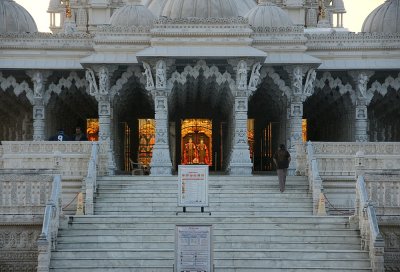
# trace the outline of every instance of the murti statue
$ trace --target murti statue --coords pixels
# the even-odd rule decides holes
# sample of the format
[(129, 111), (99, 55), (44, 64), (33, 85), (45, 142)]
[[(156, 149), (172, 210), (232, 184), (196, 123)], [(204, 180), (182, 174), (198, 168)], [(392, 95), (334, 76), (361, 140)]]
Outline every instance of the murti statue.
[(196, 146), (193, 142), (192, 138), (189, 138), (188, 143), (185, 144), (184, 153), (183, 164), (196, 164), (198, 163), (198, 159)]
[(201, 139), (200, 142), (197, 147), (198, 154), (199, 164), (209, 164), (209, 155), (207, 145), (205, 144), (203, 139)]

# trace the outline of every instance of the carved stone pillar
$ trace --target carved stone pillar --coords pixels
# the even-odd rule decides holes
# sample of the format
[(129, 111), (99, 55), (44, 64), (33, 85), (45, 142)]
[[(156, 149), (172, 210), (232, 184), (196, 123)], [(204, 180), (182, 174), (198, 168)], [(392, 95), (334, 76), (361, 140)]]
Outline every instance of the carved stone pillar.
[(373, 72), (365, 71), (350, 71), (349, 74), (355, 82), (356, 91), (355, 110), (355, 142), (365, 142), (369, 141), (368, 130), (368, 110), (367, 108), (369, 104), (370, 99), (368, 99), (367, 86), (368, 82), (370, 78), (373, 74)]
[(46, 104), (44, 96), (45, 96), (45, 87), (47, 80), (51, 73), (46, 71), (29, 71), (26, 73), (30, 76), (34, 86), (33, 94), (33, 98), (29, 99), (33, 107), (33, 141), (42, 141), (46, 140), (45, 137), (46, 118), (45, 113)]
[[(113, 145), (111, 135), (112, 111), (112, 102), (114, 94), (111, 93), (110, 86), (110, 78), (117, 67), (111, 66), (102, 66), (98, 67), (94, 67), (95, 71), (87, 68), (86, 74), (86, 78), (89, 83), (89, 93), (97, 99), (98, 105), (99, 129), (99, 142), (105, 144), (107, 147), (107, 161), (108, 175), (114, 175), (115, 169), (115, 162), (113, 149)], [(98, 85), (97, 83), (95, 75), (96, 71), (98, 76)]]
[(171, 90), (171, 86), (167, 86), (167, 66), (165, 60), (159, 60), (155, 65), (156, 85), (154, 82), (150, 65), (146, 63), (144, 63), (146, 82), (146, 89), (151, 92), (154, 100), (155, 114), (156, 132), (151, 163), (151, 176), (168, 176), (172, 174), (172, 164), (170, 154), (169, 139), (168, 110), (168, 97)]
[(243, 176), (250, 176), (252, 173), (252, 169), (253, 165), (251, 161), (248, 140), (248, 101), (249, 97), (256, 89), (258, 84), (261, 65), (257, 63), (253, 66), (249, 84), (247, 82), (247, 78), (248, 66), (246, 62), (242, 60), (237, 64), (236, 71), (236, 85), (231, 87), (235, 101), (234, 100), (233, 119), (233, 123), (234, 135), (230, 161), (228, 168), (230, 175)]
[[(293, 176), (296, 168), (296, 145), (303, 142), (302, 135), (303, 104), (306, 99), (314, 93), (314, 83), (316, 78), (316, 74), (315, 70), (307, 66), (295, 66), (293, 67), (285, 67), (285, 70), (289, 73), (289, 77), (291, 81), (291, 93), (289, 99), (289, 109), (288, 115), (290, 127), (289, 136), (289, 140), (288, 149), (291, 155), (291, 162), (289, 166), (288, 174)], [(303, 78), (307, 72), (307, 76), (303, 87)]]

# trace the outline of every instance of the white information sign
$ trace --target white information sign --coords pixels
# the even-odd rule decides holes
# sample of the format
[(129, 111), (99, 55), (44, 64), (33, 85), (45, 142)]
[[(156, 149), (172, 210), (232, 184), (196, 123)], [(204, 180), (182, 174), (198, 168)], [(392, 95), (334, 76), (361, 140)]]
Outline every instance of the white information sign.
[(176, 272), (211, 272), (212, 263), (211, 248), (211, 226), (176, 226), (176, 265), (177, 269)]
[(179, 165), (178, 171), (179, 179), (179, 195), (178, 206), (189, 207), (204, 207), (208, 206), (208, 183), (209, 165)]

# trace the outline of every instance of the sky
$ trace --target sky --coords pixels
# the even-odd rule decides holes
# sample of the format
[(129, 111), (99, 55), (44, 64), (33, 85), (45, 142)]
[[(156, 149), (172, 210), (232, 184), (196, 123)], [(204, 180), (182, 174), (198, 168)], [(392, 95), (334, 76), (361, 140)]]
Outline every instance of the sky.
[[(347, 12), (344, 17), (344, 27), (348, 28), (351, 32), (359, 32), (361, 29), (364, 20), (368, 15), (374, 9), (386, 0), (344, 0), (345, 5)], [(48, 32), (50, 31), (48, 27), (50, 22), (49, 15), (47, 11), (49, 0), (14, 0), (27, 9), (34, 18), (38, 27), (39, 31), (44, 32)]]

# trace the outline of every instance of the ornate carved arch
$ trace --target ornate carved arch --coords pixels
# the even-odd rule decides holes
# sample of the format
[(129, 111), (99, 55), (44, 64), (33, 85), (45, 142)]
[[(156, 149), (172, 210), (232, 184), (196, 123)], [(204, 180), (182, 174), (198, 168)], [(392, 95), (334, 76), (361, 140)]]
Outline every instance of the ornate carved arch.
[(289, 98), (291, 95), (291, 89), (290, 87), (286, 85), (285, 81), (282, 79), (278, 73), (276, 73), (273, 67), (265, 67), (264, 69), (263, 67), (261, 74), (261, 78), (266, 78), (267, 76), (271, 78), (274, 83), (278, 86), (279, 90), (281, 90), (286, 97)]
[(367, 92), (367, 98), (368, 104), (372, 99), (375, 93), (378, 93), (384, 96), (386, 95), (388, 91), (388, 87), (391, 87), (397, 91), (400, 89), (400, 72), (397, 77), (398, 78), (393, 78), (392, 76), (388, 76), (382, 84), (376, 80), (376, 81), (372, 83), (371, 87)]
[[(72, 71), (68, 77), (66, 78), (63, 77), (59, 80), (57, 84), (53, 83), (50, 84), (45, 93), (44, 98), (46, 105), (50, 99), (52, 93), (59, 95), (64, 88), (70, 88), (74, 83), (77, 88), (87, 87), (87, 82), (85, 78), (80, 78), (75, 71)], [(87, 88), (86, 91), (88, 92)]]
[(9, 87), (13, 87), (13, 91), (14, 93), (17, 97), (22, 93), (25, 91), (27, 99), (29, 100), (32, 105), (33, 103), (33, 97), (34, 99), (33, 91), (29, 86), (29, 85), (25, 80), (19, 84), (13, 76), (10, 76), (6, 78), (2, 76), (4, 75), (0, 71), (0, 86), (3, 91), (7, 90)]
[(183, 85), (186, 84), (187, 76), (191, 76), (195, 79), (197, 79), (200, 73), (200, 70), (203, 70), (203, 75), (207, 80), (214, 75), (216, 79), (215, 82), (220, 86), (227, 82), (230, 87), (233, 91), (237, 83), (235, 81), (227, 71), (222, 74), (219, 70), (219, 68), (214, 65), (209, 67), (204, 60), (199, 60), (195, 66), (191, 66), (189, 65), (185, 67), (182, 73), (175, 71), (171, 76), (169, 80), (169, 84), (173, 85), (174, 83), (178, 83)]
[(351, 85), (352, 84), (346, 83), (348, 84), (343, 84), (342, 80), (339, 78), (334, 78), (331, 74), (330, 72), (325, 72), (319, 80), (318, 77), (315, 81), (315, 88), (318, 88), (322, 90), (328, 82), (328, 86), (332, 89), (338, 88), (340, 95), (345, 95), (343, 94), (349, 93), (351, 99), (354, 105), (356, 99), (355, 94)]
[(141, 70), (140, 67), (136, 66), (129, 66), (126, 72), (124, 72), (120, 78), (116, 81), (115, 85), (111, 87), (111, 92), (112, 96), (119, 93), (127, 82), (134, 76), (139, 79), (141, 83), (144, 87), (146, 81), (144, 75), (143, 75)]

